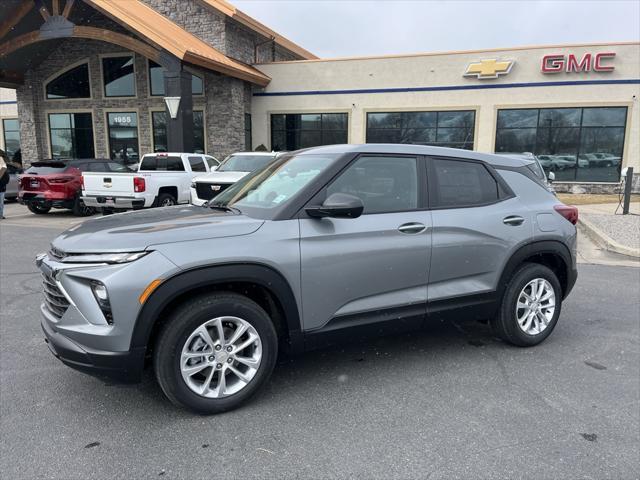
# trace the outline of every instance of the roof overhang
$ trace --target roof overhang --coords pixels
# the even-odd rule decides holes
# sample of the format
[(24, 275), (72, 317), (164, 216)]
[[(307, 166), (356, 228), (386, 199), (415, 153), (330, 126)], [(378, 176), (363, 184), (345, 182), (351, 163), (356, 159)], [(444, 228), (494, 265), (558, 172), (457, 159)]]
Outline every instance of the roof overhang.
[[(190, 33), (139, 0), (82, 0), (85, 4), (109, 18), (124, 28), (136, 37), (106, 29), (96, 28), (90, 25), (75, 25), (67, 20), (74, 1), (67, 0), (63, 11), (48, 12), (43, 3), (37, 0), (7, 0), (14, 3), (0, 12), (0, 83), (7, 85), (18, 81), (22, 73), (36, 62), (35, 58), (21, 64), (23, 71), (8, 68), (6, 60), (12, 53), (28, 48), (49, 40), (63, 38), (88, 38), (118, 44), (157, 61), (164, 54), (169, 54), (178, 60), (262, 86), (266, 86), (271, 81), (270, 77), (251, 66), (230, 58), (210, 45)], [(59, 25), (52, 28), (50, 24), (55, 22)]]

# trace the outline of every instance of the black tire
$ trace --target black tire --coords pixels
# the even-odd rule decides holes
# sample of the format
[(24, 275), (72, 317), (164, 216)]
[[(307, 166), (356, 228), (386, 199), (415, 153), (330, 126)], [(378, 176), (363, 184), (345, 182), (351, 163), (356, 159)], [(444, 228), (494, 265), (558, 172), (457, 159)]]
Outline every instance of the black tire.
[[(526, 263), (517, 270), (507, 284), (505, 290), (499, 312), (496, 317), (491, 320), (491, 325), (495, 334), (508, 343), (522, 347), (530, 347), (538, 344), (545, 340), (552, 332), (556, 325), (560, 314), (563, 294), (561, 286), (554, 272), (543, 265), (532, 263)], [(547, 280), (553, 288), (555, 296), (555, 311), (547, 327), (541, 332), (534, 335), (524, 332), (517, 323), (516, 308), (518, 297), (525, 286), (535, 278), (542, 278)]]
[[(274, 325), (265, 311), (257, 304), (244, 296), (229, 292), (219, 292), (194, 298), (180, 305), (170, 316), (162, 328), (154, 346), (153, 361), (156, 378), (163, 391), (172, 403), (200, 414), (215, 414), (235, 409), (245, 402), (259, 390), (270, 377), (277, 359), (278, 342)], [(218, 316), (233, 316), (241, 318), (252, 325), (260, 337), (262, 344), (262, 358), (256, 374), (244, 388), (235, 394), (221, 398), (206, 398), (193, 392), (183, 380), (180, 368), (180, 358), (183, 346), (192, 332), (205, 322)]]
[(74, 216), (78, 216), (83, 217), (92, 215), (96, 213), (96, 211), (93, 207), (89, 207), (84, 204), (80, 197), (76, 197), (72, 208), (72, 212)]
[(177, 204), (177, 202), (174, 196), (168, 193), (161, 193), (157, 198), (156, 202), (156, 206), (159, 207), (172, 206)]
[(51, 206), (43, 206), (35, 204), (30, 203), (26, 205), (28, 206), (27, 207), (32, 213), (37, 214), (46, 214), (51, 210)]

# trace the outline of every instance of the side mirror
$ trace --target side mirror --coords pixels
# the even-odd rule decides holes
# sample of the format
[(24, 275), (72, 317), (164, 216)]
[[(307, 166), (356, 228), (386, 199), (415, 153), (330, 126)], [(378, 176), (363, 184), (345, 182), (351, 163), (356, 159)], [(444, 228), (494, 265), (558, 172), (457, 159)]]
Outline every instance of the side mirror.
[(555, 181), (555, 173), (553, 172), (549, 172), (547, 177), (550, 184), (551, 183), (554, 181)]
[(364, 205), (361, 199), (352, 195), (340, 193), (334, 193), (325, 200), (321, 206), (306, 207), (305, 211), (310, 217), (317, 218), (331, 217), (336, 218), (357, 218), (363, 213)]

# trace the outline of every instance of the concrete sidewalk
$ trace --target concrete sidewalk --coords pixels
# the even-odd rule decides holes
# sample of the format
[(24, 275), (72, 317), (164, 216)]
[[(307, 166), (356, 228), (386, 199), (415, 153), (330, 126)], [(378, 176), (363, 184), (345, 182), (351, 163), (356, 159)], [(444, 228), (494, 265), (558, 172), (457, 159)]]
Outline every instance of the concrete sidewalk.
[(621, 215), (622, 207), (615, 203), (584, 205), (578, 206), (579, 212), (579, 223), (585, 232), (595, 243), (609, 251), (632, 257), (640, 258), (640, 202), (632, 202), (629, 215)]

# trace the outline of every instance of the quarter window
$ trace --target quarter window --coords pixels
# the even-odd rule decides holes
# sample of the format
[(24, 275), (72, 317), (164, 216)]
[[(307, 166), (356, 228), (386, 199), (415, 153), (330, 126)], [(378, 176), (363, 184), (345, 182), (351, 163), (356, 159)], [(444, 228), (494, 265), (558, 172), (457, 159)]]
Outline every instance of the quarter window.
[(450, 208), (479, 206), (496, 202), (499, 198), (499, 187), (496, 181), (483, 164), (479, 163), (453, 160), (433, 159), (434, 188), (431, 189), (432, 203), (435, 207), (445, 207)]
[(622, 161), (627, 112), (627, 107), (588, 107), (584, 108), (517, 109), (499, 110), (498, 114), (496, 138), (496, 152), (531, 152), (537, 155), (543, 168), (548, 172), (553, 170), (557, 180), (574, 181), (603, 181), (618, 182)]
[(91, 98), (90, 92), (89, 69), (88, 64), (85, 63), (68, 70), (49, 82), (46, 86), (46, 99), (53, 99)]
[(134, 60), (134, 56), (123, 56), (121, 57), (108, 57), (102, 59), (104, 90), (105, 97), (128, 97), (135, 96), (135, 83)]
[(94, 151), (94, 141), (92, 125), (92, 117), (91, 113), (58, 113), (56, 114), (49, 114), (49, 130), (52, 158), (92, 158), (95, 156)]
[(271, 143), (273, 151), (289, 151), (316, 146), (347, 143), (348, 135), (347, 131), (348, 117), (346, 113), (320, 113), (316, 114), (277, 114), (271, 115)]
[(362, 156), (346, 169), (327, 189), (327, 196), (336, 193), (343, 193), (353, 195), (361, 199), (364, 205), (364, 213), (385, 213), (403, 211), (416, 209), (418, 205), (418, 190), (417, 159), (412, 157)]
[(475, 111), (428, 111), (426, 112), (373, 112), (367, 114), (367, 120), (366, 143), (392, 143), (430, 145), (467, 149), (473, 150), (475, 123)]

